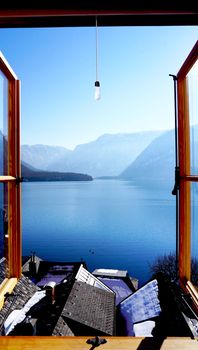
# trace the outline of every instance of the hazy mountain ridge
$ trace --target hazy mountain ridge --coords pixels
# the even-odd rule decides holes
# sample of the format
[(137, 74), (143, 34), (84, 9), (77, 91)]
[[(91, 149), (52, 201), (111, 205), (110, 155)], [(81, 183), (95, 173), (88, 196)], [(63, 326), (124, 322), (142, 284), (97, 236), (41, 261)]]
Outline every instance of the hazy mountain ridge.
[(21, 148), (21, 157), (23, 161), (28, 163), (30, 165), (38, 169), (44, 170), (48, 170), (49, 164), (50, 164), (55, 160), (53, 159), (61, 160), (65, 155), (69, 155), (71, 151), (64, 147), (56, 146), (51, 146), (45, 145), (38, 144), (34, 145), (22, 145)]
[(1, 130), (0, 131), (0, 175), (5, 175), (4, 168), (5, 156), (4, 152), (6, 147), (7, 150), (7, 143), (6, 139)]
[[(132, 180), (139, 183), (142, 182), (149, 183), (157, 183), (170, 185), (174, 186), (175, 152), (175, 130), (169, 130), (158, 137), (152, 141), (140, 155), (120, 174), (120, 178), (128, 180)], [(190, 128), (191, 152), (191, 171), (194, 175), (198, 173), (198, 152), (196, 151), (198, 148), (198, 125), (195, 125)]]
[[(80, 173), (66, 172), (54, 172), (56, 171), (51, 172), (39, 169), (34, 167), (34, 166), (23, 160), (22, 159), (21, 166), (21, 172), (23, 179), (23, 181), (91, 181), (94, 179), (89, 175)], [(7, 142), (6, 142), (1, 130), (0, 131), (0, 175), (4, 174), (4, 155), (7, 153), (4, 153), (4, 146), (7, 147)], [(41, 147), (42, 151), (46, 149), (45, 155), (49, 152), (51, 156), (52, 154), (52, 147), (48, 146), (36, 145), (36, 146), (32, 148), (37, 151), (34, 155), (34, 156), (38, 155), (38, 158), (40, 162), (42, 158), (43, 157), (39, 157), (38, 151)], [(60, 146), (60, 151), (58, 147), (54, 147), (56, 152), (56, 154), (59, 154), (62, 150)], [(29, 152), (29, 146), (28, 148), (27, 146), (28, 150)], [(46, 158), (46, 162), (48, 161)]]
[(174, 185), (174, 179), (175, 157), (175, 147), (174, 130), (171, 130), (164, 133), (151, 142), (141, 154), (137, 157), (135, 161), (120, 174), (120, 178), (128, 180), (132, 180), (136, 182), (151, 182), (171, 184)]
[[(159, 131), (146, 131), (146, 132), (122, 134), (104, 134), (97, 139), (88, 143), (79, 145), (72, 151), (62, 147), (54, 147), (54, 157), (53, 154), (53, 146), (45, 146), (40, 145), (32, 146), (22, 145), (22, 159), (33, 166), (42, 170), (65, 172), (86, 173), (90, 174), (95, 177), (102, 176), (117, 176), (140, 154), (151, 141), (162, 133)], [(50, 147), (50, 158), (48, 157), (49, 149), (48, 147)]]
[[(63, 147), (57, 147), (40, 145), (30, 146), (26, 145), (22, 146), (22, 165), (27, 167), (31, 173), (38, 172), (32, 176), (37, 178), (41, 175), (47, 179), (48, 175), (55, 179), (70, 173), (90, 174), (95, 177), (107, 178), (116, 177), (138, 183), (154, 183), (165, 184), (173, 187), (174, 183), (175, 153), (175, 130), (171, 130), (163, 132), (148, 132), (129, 134), (104, 134), (96, 140), (85, 144), (79, 145), (72, 152)], [(195, 151), (198, 149), (198, 124), (190, 128), (191, 142), (191, 167), (193, 175), (198, 173), (198, 152)], [(3, 149), (3, 136), (0, 130), (0, 152), (2, 155)], [(43, 167), (42, 159), (44, 159), (44, 166), (48, 169), (52, 168), (57, 170), (50, 171), (50, 176)], [(3, 157), (0, 162), (1, 174), (3, 170)], [(30, 162), (33, 158), (34, 165)], [(116, 172), (121, 168), (120, 173)]]

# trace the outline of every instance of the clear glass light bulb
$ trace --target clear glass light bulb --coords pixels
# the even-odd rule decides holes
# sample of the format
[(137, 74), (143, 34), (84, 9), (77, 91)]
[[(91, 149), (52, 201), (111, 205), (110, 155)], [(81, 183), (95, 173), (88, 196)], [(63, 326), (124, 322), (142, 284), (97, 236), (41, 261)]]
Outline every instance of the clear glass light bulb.
[(95, 83), (95, 92), (94, 96), (95, 100), (99, 100), (101, 98), (100, 83), (101, 82), (97, 81)]

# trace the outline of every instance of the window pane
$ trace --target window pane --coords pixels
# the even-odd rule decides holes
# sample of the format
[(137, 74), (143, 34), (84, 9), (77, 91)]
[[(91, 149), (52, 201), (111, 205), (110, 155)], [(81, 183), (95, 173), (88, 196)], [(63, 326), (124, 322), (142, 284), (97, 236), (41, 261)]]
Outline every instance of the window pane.
[(198, 182), (193, 182), (195, 183), (191, 183), (191, 255), (192, 260), (191, 262), (192, 264), (191, 269), (192, 267), (191, 276), (191, 280), (198, 288)]
[(8, 152), (7, 151), (8, 146), (7, 140), (8, 142), (8, 127), (7, 123), (8, 115), (8, 81), (1, 71), (0, 74), (0, 175), (8, 175), (8, 169), (7, 171), (8, 166), (7, 157)]
[(188, 81), (189, 97), (189, 117), (191, 130), (190, 135), (191, 133), (191, 174), (196, 175), (194, 174), (198, 174), (198, 61), (197, 61), (192, 68), (189, 73), (187, 77)]
[(6, 269), (8, 258), (8, 190), (8, 185), (6, 184), (0, 183), (0, 257), (2, 264), (1, 262), (0, 279), (0, 284), (2, 281), (6, 276)]

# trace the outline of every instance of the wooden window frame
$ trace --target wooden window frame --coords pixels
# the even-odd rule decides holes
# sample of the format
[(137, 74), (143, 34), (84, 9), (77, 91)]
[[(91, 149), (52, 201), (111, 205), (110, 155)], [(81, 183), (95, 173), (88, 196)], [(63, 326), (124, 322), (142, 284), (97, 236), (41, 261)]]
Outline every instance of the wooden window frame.
[(21, 261), (22, 257), (21, 248), (21, 192), (19, 179), (21, 178), (20, 149), (20, 83), (17, 77), (1, 52), (0, 53), (0, 70), (4, 75), (8, 81), (8, 114), (7, 118), (8, 128), (8, 156), (7, 175), (0, 174), (0, 183), (4, 183), (8, 185), (8, 259), (8, 274), (0, 286), (0, 308), (3, 306), (5, 293), (11, 292), (16, 284), (18, 279), (21, 275)]
[[(45, 14), (38, 8), (38, 3), (30, 1), (25, 8), (10, 5), (6, 7), (6, 3), (2, 2), (3, 8), (0, 15), (0, 28), (35, 27), (84, 26), (95, 26), (95, 16), (99, 15), (101, 20), (100, 25), (116, 26), (123, 25), (197, 25), (198, 14), (194, 9), (191, 2), (182, 3), (176, 5), (169, 1), (163, 2), (161, 3), (140, 1), (140, 8), (137, 12), (136, 5), (131, 3), (131, 11), (128, 7), (130, 2), (125, 2), (119, 3), (120, 8), (115, 7), (114, 12), (105, 10), (106, 2), (101, 1), (99, 5), (95, 3), (95, 10), (91, 10), (89, 5), (80, 3), (76, 0), (77, 9), (74, 13), (66, 7), (73, 7), (73, 4), (68, 2), (68, 5), (64, 2), (64, 10), (54, 10), (60, 7), (60, 2), (54, 2), (54, 6), (51, 5), (51, 9), (46, 8), (46, 4), (41, 0), (39, 3)], [(20, 349), (24, 348), (33, 349), (52, 349), (61, 350), (65, 347), (68, 349), (88, 349), (91, 347), (86, 344), (87, 337), (11, 337), (1, 337), (1, 347), (8, 349)], [(153, 338), (115, 337), (107, 337), (108, 343), (103, 346), (109, 349), (135, 349), (139, 348), (144, 349), (152, 348), (169, 349), (181, 348), (190, 350), (197, 349), (197, 341), (190, 338), (169, 338), (160, 341)], [(168, 12), (167, 9), (173, 5), (174, 9)], [(122, 11), (122, 3), (126, 10)], [(156, 9), (156, 4), (162, 6)], [(94, 8), (94, 1), (90, 4)], [(145, 5), (149, 8), (145, 12)], [(165, 11), (163, 11), (163, 3), (164, 7)]]
[(190, 131), (189, 108), (189, 101), (187, 81), (187, 75), (198, 59), (198, 40), (189, 55), (179, 71), (177, 75), (177, 84), (178, 106), (178, 130), (179, 152), (180, 181), (179, 204), (179, 275), (181, 286), (187, 290), (192, 296), (198, 308), (198, 293), (190, 281), (191, 277), (191, 200), (190, 183), (198, 181), (198, 175), (191, 175), (190, 158)]

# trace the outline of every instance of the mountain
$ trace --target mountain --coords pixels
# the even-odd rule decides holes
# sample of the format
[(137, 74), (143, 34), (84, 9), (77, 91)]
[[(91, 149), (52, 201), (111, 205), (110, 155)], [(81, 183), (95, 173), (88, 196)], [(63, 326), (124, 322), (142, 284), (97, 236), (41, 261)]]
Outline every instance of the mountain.
[(191, 149), (191, 174), (198, 174), (198, 151), (197, 153), (198, 146), (198, 125), (193, 125), (195, 126), (191, 127), (190, 131)]
[(128, 180), (132, 180), (139, 183), (141, 182), (150, 183), (160, 183), (174, 185), (174, 179), (175, 157), (175, 151), (174, 130), (164, 132), (164, 133), (151, 142), (151, 144), (138, 156), (134, 162), (129, 166), (120, 174), (120, 178)]
[(79, 145), (72, 151), (67, 150), (66, 148), (58, 147), (35, 145), (37, 146), (28, 146), (26, 145), (22, 146), (22, 159), (33, 166), (39, 169), (51, 171), (70, 172), (91, 174), (93, 177), (106, 176), (117, 176), (125, 168), (147, 147), (150, 142), (161, 133), (157, 131), (147, 131), (149, 132), (118, 134), (104, 134), (94, 141), (84, 144)]
[(2, 158), (3, 146), (3, 135), (1, 129), (0, 131), (0, 158)]
[(38, 169), (47, 170), (58, 170), (56, 169), (47, 169), (50, 168), (50, 164), (54, 162), (54, 160), (62, 162), (60, 161), (65, 157), (69, 156), (72, 151), (68, 150), (68, 149), (63, 147), (53, 146), (42, 145), (36, 144), (38, 145), (22, 145), (21, 148), (21, 157), (23, 161), (28, 163), (30, 165)]
[[(36, 169), (35, 166), (29, 164), (27, 161), (23, 160), (21, 164), (21, 170), (22, 176), (24, 181), (90, 181), (94, 179), (91, 176), (86, 174), (69, 172), (58, 172), (54, 171), (52, 172)], [(30, 160), (34, 163), (36, 163), (36, 156), (38, 159), (38, 164), (44, 163), (46, 165), (49, 161), (55, 154), (59, 158), (69, 150), (60, 147), (56, 147), (37, 145), (35, 146), (28, 146), (22, 147), (23, 151), (23, 157), (27, 159), (30, 155)], [(4, 137), (0, 129), (0, 174), (3, 174), (3, 145)], [(32, 149), (33, 151), (29, 150)]]
[[(120, 178), (128, 180), (132, 180), (136, 182), (152, 183), (168, 185), (174, 185), (175, 154), (175, 133), (174, 129), (169, 131), (165, 132), (151, 142), (151, 144), (136, 158), (137, 159), (133, 162), (120, 174)], [(197, 153), (198, 145), (198, 125), (195, 125), (190, 128), (191, 154), (191, 174), (198, 174), (198, 151)]]
[(37, 170), (31, 167), (32, 166), (29, 167), (27, 163), (22, 162), (21, 166), (21, 170), (23, 181), (27, 182), (28, 181), (92, 181), (93, 179), (92, 177), (86, 174), (72, 173), (51, 172), (39, 170)]
[[(5, 155), (4, 151), (7, 150), (7, 142), (6, 138), (3, 134), (1, 130), (0, 131), (0, 175), (5, 174), (4, 169), (4, 167), (6, 163), (7, 163), (5, 159), (6, 159), (6, 155)], [(4, 163), (5, 161), (5, 164)]]
[(37, 169), (26, 162), (25, 161), (21, 161), (21, 171), (31, 171), (29, 170), (34, 171), (39, 171), (39, 169)]
[[(28, 146), (26, 145), (22, 146), (22, 153), (23, 165), (28, 167), (29, 171), (38, 172), (37, 166), (41, 174), (44, 175), (44, 170), (51, 170), (51, 177), (57, 178), (66, 173), (91, 174), (95, 177), (106, 178), (117, 177), (138, 182), (143, 182), (171, 184), (173, 187), (174, 181), (175, 153), (175, 140), (174, 130), (163, 132), (147, 132), (128, 134), (104, 134), (96, 140), (86, 144), (78, 145), (73, 152), (63, 147), (44, 146), (42, 145)], [(191, 146), (191, 174), (198, 174), (198, 152), (195, 151), (198, 149), (198, 125), (194, 125), (190, 130)], [(0, 154), (2, 154), (3, 136), (0, 130)], [(3, 165), (3, 158), (0, 156), (0, 170)], [(45, 175), (47, 179), (48, 174), (46, 171)]]
[(155, 137), (159, 135), (159, 132), (140, 132), (142, 133), (116, 134), (105, 134), (100, 137), (96, 140), (86, 144), (78, 145), (75, 149), (70, 160), (69, 166), (72, 171), (79, 171), (88, 173), (95, 177), (104, 176), (116, 176), (140, 154), (143, 150)]

